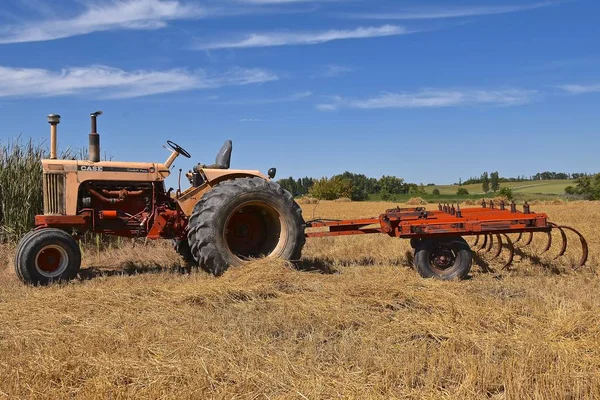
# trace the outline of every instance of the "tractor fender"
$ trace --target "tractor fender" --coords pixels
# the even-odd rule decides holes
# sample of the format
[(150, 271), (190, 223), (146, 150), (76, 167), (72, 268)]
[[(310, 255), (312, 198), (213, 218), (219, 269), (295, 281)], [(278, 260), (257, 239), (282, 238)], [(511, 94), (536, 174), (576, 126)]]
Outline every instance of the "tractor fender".
[(190, 217), (196, 204), (206, 192), (210, 191), (216, 185), (221, 182), (238, 178), (251, 177), (258, 177), (266, 180), (270, 180), (267, 176), (256, 170), (208, 169), (203, 169), (201, 170), (206, 180), (201, 186), (191, 188), (182, 193), (180, 197), (177, 200), (179, 207), (185, 215)]

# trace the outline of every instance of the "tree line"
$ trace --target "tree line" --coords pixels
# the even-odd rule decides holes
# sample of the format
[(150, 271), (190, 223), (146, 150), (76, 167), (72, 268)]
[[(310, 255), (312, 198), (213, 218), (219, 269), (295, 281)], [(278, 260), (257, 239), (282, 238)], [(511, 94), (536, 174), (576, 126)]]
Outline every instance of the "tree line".
[[(589, 174), (583, 173), (573, 173), (555, 172), (545, 171), (528, 177), (520, 175), (516, 177), (498, 177), (498, 182), (502, 183), (509, 182), (524, 182), (528, 181), (551, 180), (574, 180), (582, 177), (589, 176)], [(483, 184), (484, 180), (484, 174), (478, 177), (471, 177), (465, 181), (460, 180), (454, 185), (460, 185)]]
[(347, 171), (341, 174), (332, 176), (330, 179), (326, 177), (318, 179), (307, 177), (295, 179), (291, 177), (278, 180), (279, 185), (290, 192), (295, 197), (306, 195), (326, 200), (331, 200), (339, 198), (349, 198), (355, 201), (361, 201), (368, 200), (370, 195), (378, 195), (381, 199), (386, 200), (391, 199), (393, 195), (400, 194), (406, 194), (423, 195), (426, 193), (424, 184), (419, 185), (412, 183), (407, 183), (401, 178), (394, 176), (383, 176), (379, 179), (367, 177), (363, 174), (355, 174)]

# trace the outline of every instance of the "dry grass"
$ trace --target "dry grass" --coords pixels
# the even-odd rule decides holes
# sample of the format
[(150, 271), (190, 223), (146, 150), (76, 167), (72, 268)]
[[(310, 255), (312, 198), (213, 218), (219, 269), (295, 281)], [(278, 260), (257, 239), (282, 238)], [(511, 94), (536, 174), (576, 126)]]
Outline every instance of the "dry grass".
[[(490, 398), (495, 399), (600, 398), (600, 280), (593, 267), (571, 272), (566, 264), (579, 256), (575, 254), (563, 264), (551, 262), (551, 256), (535, 259), (523, 256), (511, 273), (484, 273), (475, 265), (471, 280), (445, 283), (420, 279), (410, 268), (410, 248), (405, 242), (378, 235), (308, 240), (303, 265), (335, 273), (297, 272), (284, 262), (263, 260), (214, 278), (200, 271), (180, 275), (174, 253), (166, 244), (138, 245), (96, 254), (92, 251), (85, 253), (82, 279), (65, 285), (42, 288), (23, 287), (16, 279), (9, 262), (0, 268), (0, 396), (23, 398), (220, 398), (224, 399), (419, 398)], [(590, 240), (591, 267), (598, 265), (600, 206), (599, 202), (536, 206), (534, 210), (547, 212), (554, 221), (579, 227)], [(392, 203), (322, 203), (305, 206), (306, 217), (346, 218), (377, 215)], [(3, 260), (13, 256), (4, 248)]]

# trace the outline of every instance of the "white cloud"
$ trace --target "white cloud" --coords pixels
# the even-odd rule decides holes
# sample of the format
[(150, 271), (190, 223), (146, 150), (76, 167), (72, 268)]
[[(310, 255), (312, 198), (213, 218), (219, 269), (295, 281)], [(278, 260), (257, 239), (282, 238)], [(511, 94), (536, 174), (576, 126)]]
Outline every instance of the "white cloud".
[(176, 0), (112, 0), (101, 5), (89, 3), (83, 12), (71, 18), (65, 19), (52, 19), (41, 21), (34, 21), (20, 25), (6, 25), (0, 28), (0, 44), (29, 42), (46, 41), (87, 34), (100, 31), (123, 30), (159, 29), (165, 27), (170, 20), (200, 18), (207, 15), (208, 11), (197, 6), (188, 5)]
[(352, 72), (356, 69), (351, 67), (340, 65), (328, 65), (324, 74), (324, 76), (329, 77), (338, 77)]
[(507, 106), (525, 104), (532, 101), (538, 93), (537, 91), (516, 89), (498, 90), (473, 90), (469, 91), (451, 90), (437, 90), (428, 89), (417, 92), (383, 93), (378, 96), (364, 99), (346, 98), (338, 96), (332, 97), (329, 103), (318, 104), (317, 108), (324, 111), (329, 111), (344, 108), (369, 109), (396, 108), (432, 108), (482, 104), (487, 105), (494, 105)]
[(514, 5), (483, 6), (465, 7), (429, 8), (425, 8), (418, 10), (409, 10), (396, 12), (353, 14), (348, 16), (353, 18), (366, 19), (399, 20), (445, 19), (450, 18), (469, 17), (498, 14), (502, 14), (533, 10), (558, 4), (558, 1), (547, 1), (530, 4)]
[(224, 86), (253, 84), (277, 80), (277, 76), (267, 71), (260, 69), (252, 69), (234, 68), (220, 74), (212, 74), (204, 70), (189, 71), (184, 69), (174, 69), (162, 71), (149, 71), (141, 70), (129, 71), (103, 66), (95, 66), (64, 69), (60, 71), (52, 71), (44, 69), (32, 69), (4, 67), (0, 66), (0, 97), (62, 96), (89, 93), (95, 93), (104, 98), (128, 98), (146, 96), (155, 94), (198, 89), (210, 89)]
[(562, 85), (558, 87), (566, 92), (573, 94), (580, 94), (600, 92), (600, 82), (595, 84), (586, 84), (588, 85), (577, 84)]
[(311, 45), (323, 43), (336, 40), (374, 38), (374, 37), (393, 36), (413, 33), (400, 26), (392, 25), (384, 25), (379, 27), (361, 27), (350, 30), (335, 30), (308, 32), (279, 32), (257, 33), (249, 34), (239, 40), (218, 42), (198, 43), (195, 48), (201, 50), (241, 48), (263, 47), (293, 45)]
[(241, 117), (240, 122), (262, 122), (263, 120), (259, 118), (242, 118)]
[(263, 104), (284, 103), (300, 101), (310, 97), (314, 94), (309, 91), (294, 93), (288, 96), (272, 97), (255, 98), (247, 99), (238, 99), (227, 101), (221, 101), (217, 104), (228, 105), (254, 105)]

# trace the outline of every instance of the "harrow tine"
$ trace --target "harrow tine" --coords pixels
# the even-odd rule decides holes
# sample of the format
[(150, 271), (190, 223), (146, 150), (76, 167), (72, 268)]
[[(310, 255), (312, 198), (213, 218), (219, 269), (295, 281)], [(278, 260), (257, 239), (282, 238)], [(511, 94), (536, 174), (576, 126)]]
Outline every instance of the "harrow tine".
[(476, 239), (473, 245), (471, 246), (473, 247), (477, 246), (479, 242), (480, 236), (481, 235), (477, 235), (476, 238)]
[(588, 249), (588, 245), (586, 240), (582, 234), (574, 228), (566, 226), (560, 226), (560, 228), (568, 230), (576, 234), (579, 238), (581, 243), (582, 249), (582, 256), (580, 260), (578, 265), (573, 267), (575, 270), (583, 266), (584, 266), (587, 261), (589, 253)]
[(566, 234), (562, 228), (562, 227), (552, 223), (551, 225), (555, 228), (557, 228), (559, 231), (561, 235), (562, 243), (559, 253), (554, 259), (555, 260), (564, 255), (567, 249), (568, 241)]
[(502, 252), (503, 244), (502, 238), (500, 234), (496, 234), (495, 236), (496, 236), (498, 243), (498, 247), (493, 257), (494, 259), (500, 256), (501, 252)]
[(517, 238), (514, 242), (514, 244), (515, 244), (519, 243), (522, 238), (523, 234), (523, 232), (520, 232)]
[(494, 243), (493, 236), (491, 233), (489, 236), (488, 234), (489, 238), (489, 244), (486, 250), (486, 252), (490, 252), (492, 248)]
[(478, 249), (478, 251), (483, 250), (485, 248), (486, 248), (488, 240), (488, 235), (486, 235), (488, 234), (484, 235), (484, 240), (482, 244)]
[(515, 250), (514, 245), (510, 238), (507, 234), (503, 234), (506, 240), (509, 250), (509, 255), (507, 263), (503, 266), (502, 270), (508, 269), (512, 264), (514, 257)]
[(552, 242), (552, 237), (551, 232), (547, 232), (548, 241), (547, 242), (546, 246), (542, 252), (539, 254), (543, 254), (545, 253), (551, 248)]
[(529, 232), (529, 236), (524, 245), (525, 246), (526, 246), (530, 245), (533, 239), (533, 232)]

